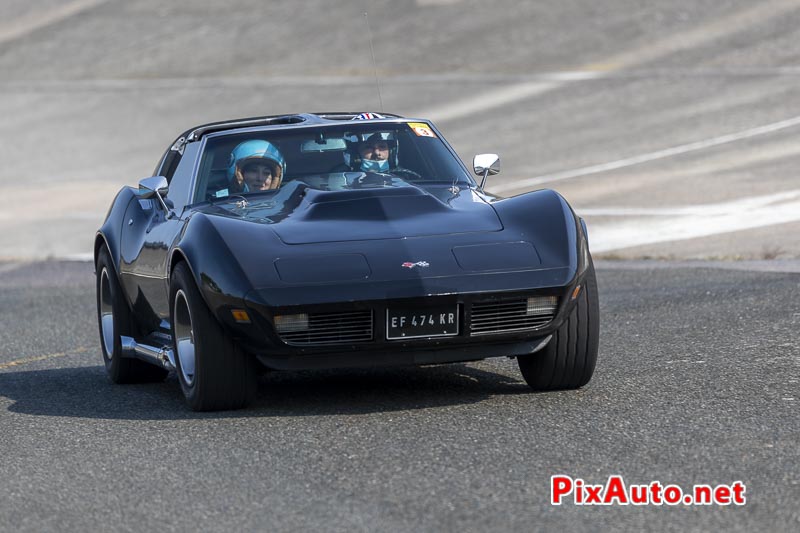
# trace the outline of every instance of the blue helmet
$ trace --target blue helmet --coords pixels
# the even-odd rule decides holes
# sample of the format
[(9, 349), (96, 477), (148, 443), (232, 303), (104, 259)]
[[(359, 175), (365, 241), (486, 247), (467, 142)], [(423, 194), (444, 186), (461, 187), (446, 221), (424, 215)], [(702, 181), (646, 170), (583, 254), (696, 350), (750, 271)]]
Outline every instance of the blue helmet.
[[(259, 159), (266, 160), (273, 168), (273, 179), (278, 179), (274, 189), (279, 187), (286, 170), (286, 163), (284, 158), (278, 149), (272, 144), (263, 140), (249, 140), (241, 143), (236, 146), (231, 153), (227, 173), (228, 181), (229, 185), (233, 185), (241, 164), (244, 160)], [(244, 192), (248, 192), (248, 186), (244, 184)]]

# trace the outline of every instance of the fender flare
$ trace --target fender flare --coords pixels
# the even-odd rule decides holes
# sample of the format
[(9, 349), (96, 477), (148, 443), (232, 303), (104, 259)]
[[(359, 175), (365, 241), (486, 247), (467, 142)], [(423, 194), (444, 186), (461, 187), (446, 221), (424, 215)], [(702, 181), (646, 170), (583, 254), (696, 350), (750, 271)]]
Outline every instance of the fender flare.
[(558, 193), (552, 190), (545, 189), (522, 194), (509, 198), (498, 200), (492, 203), (506, 229), (516, 231), (522, 240), (527, 240), (533, 243), (539, 253), (543, 266), (569, 267), (571, 272), (577, 274), (579, 267), (580, 242), (582, 233), (581, 222), (565, 199)]
[(135, 189), (131, 187), (125, 187), (117, 193), (107, 214), (103, 223), (96, 233), (95, 237), (93, 250), (94, 264), (96, 265), (100, 248), (105, 244), (109, 251), (116, 275), (119, 280), (120, 258), (120, 238), (124, 222), (124, 217), (130, 203), (136, 199)]
[(222, 319), (223, 306), (230, 305), (231, 301), (238, 301), (244, 306), (244, 297), (251, 289), (249, 280), (214, 224), (204, 214), (195, 214), (190, 219), (170, 254), (167, 266), (167, 273), (170, 278), (176, 265), (181, 261), (185, 261), (206, 304), (220, 322), (225, 323)]

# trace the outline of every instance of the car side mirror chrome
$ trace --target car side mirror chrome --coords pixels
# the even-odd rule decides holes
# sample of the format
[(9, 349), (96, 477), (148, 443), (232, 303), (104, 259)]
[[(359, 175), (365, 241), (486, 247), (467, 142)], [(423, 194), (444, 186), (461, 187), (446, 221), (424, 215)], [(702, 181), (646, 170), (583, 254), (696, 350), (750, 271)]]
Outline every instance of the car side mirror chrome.
[(479, 188), (483, 191), (486, 180), (489, 175), (497, 175), (500, 171), (500, 157), (496, 154), (487, 153), (476, 155), (473, 160), (473, 168), (476, 175), (483, 177)]
[(153, 176), (140, 180), (138, 195), (143, 199), (148, 199), (158, 195), (162, 197), (168, 193), (169, 185), (165, 177), (161, 176)]
[(138, 194), (141, 199), (148, 199), (157, 197), (167, 216), (167, 218), (172, 218), (172, 211), (165, 201), (165, 197), (169, 190), (169, 185), (167, 179), (163, 176), (154, 176), (140, 180)]

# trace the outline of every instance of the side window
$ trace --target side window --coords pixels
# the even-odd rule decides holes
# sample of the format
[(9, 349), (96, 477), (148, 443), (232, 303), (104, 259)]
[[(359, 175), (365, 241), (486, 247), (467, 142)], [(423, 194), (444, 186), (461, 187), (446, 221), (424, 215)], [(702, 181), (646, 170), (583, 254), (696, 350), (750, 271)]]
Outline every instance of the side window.
[(166, 176), (170, 184), (167, 198), (173, 201), (176, 211), (180, 212), (187, 204), (191, 203), (192, 191), (191, 189), (193, 180), (195, 163), (198, 155), (199, 147), (201, 143), (197, 142), (193, 142), (186, 145), (183, 155), (173, 170), (172, 176)]
[(179, 164), (182, 159), (181, 155), (176, 153), (174, 156), (167, 159), (160, 175), (161, 175), (167, 178), (168, 182), (171, 182), (173, 176)]
[(207, 142), (205, 151), (202, 157), (195, 186), (195, 190), (194, 201), (204, 201), (209, 199), (209, 195), (213, 195), (217, 191), (227, 187), (227, 167), (231, 150), (235, 144), (231, 145), (231, 141), (225, 141), (218, 139), (214, 139)]
[(179, 152), (169, 149), (162, 158), (153, 176), (163, 176), (170, 182), (181, 159), (181, 155)]

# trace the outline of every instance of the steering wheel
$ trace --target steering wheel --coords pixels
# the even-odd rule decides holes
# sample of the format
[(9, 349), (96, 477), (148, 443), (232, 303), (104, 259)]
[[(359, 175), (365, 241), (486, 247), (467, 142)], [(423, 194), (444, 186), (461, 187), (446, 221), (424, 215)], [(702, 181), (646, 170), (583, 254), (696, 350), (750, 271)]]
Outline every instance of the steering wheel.
[(416, 179), (421, 180), (422, 176), (418, 173), (412, 170), (400, 167), (389, 170), (390, 175), (391, 173), (400, 177), (406, 176), (412, 179)]

